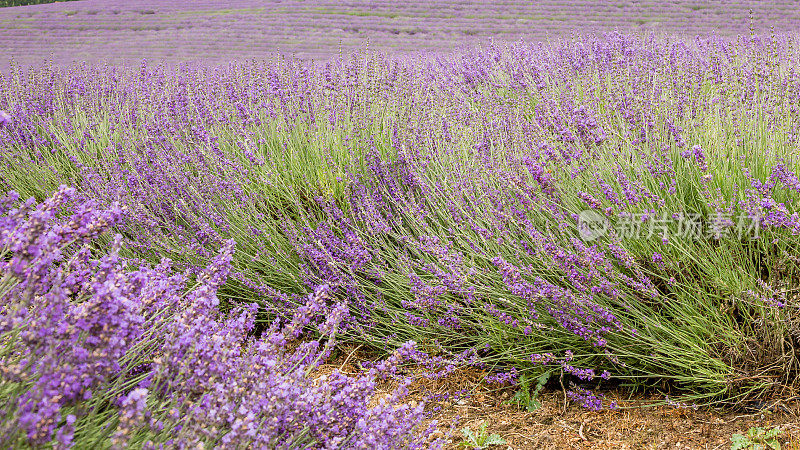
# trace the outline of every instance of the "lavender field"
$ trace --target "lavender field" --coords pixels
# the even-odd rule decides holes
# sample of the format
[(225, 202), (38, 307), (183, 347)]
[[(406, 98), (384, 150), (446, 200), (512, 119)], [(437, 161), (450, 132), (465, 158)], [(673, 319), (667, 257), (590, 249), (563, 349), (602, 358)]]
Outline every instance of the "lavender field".
[(94, 0), (5, 8), (0, 8), (0, 70), (7, 69), (12, 62), (22, 65), (40, 65), (46, 60), (62, 65), (78, 61), (138, 64), (144, 58), (174, 64), (193, 60), (210, 65), (227, 64), (230, 60), (264, 59), (266, 55), (281, 53), (319, 61), (327, 61), (365, 46), (384, 53), (403, 54), (466, 48), (489, 39), (534, 42), (555, 40), (575, 32), (587, 33), (619, 31), (630, 33), (650, 33), (688, 37), (713, 33), (724, 36), (747, 35), (751, 30), (769, 35), (771, 29), (783, 31), (800, 29), (800, 9), (793, 0), (741, 1), (594, 1), (590, 0), (484, 1), (467, 0), (423, 1), (261, 1), (249, 0), (232, 2), (213, 0), (168, 1), (135, 0)]
[[(467, 3), (382, 5), (288, 2), (223, 11), (223, 2), (77, 2), (0, 9), (0, 38), (15, 61), (0, 76), (0, 447), (13, 447), (440, 448), (454, 445), (454, 425), (435, 421), (438, 393), (410, 401), (410, 386), (467, 368), (485, 372), (484, 384), (515, 391), (516, 406), (534, 411), (545, 385), (564, 390), (564, 401), (597, 411), (615, 410), (608, 391), (657, 395), (659, 404), (729, 408), (796, 395), (800, 370), (800, 178), (800, 57), (798, 35), (785, 32), (797, 22), (786, 1), (749, 15), (747, 1), (706, 9), (701, 4), (629, 2), (590, 7), (577, 1), (569, 9), (605, 17), (584, 34), (562, 31), (579, 23), (560, 1), (502, 5)], [(606, 26), (630, 26), (640, 16), (658, 33), (604, 32)], [(345, 371), (355, 345), (372, 355)], [(51, 65), (40, 60), (61, 46)], [(329, 371), (325, 362), (346, 359)], [(695, 13), (709, 19), (690, 24)]]

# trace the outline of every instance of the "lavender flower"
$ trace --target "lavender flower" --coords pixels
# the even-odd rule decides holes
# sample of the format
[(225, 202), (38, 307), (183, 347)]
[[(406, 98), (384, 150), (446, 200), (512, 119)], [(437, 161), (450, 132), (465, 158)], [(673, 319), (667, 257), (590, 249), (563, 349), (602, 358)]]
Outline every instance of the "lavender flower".
[[(2, 267), (3, 283), (0, 293), (0, 334), (5, 345), (0, 354), (0, 381), (8, 387), (0, 442), (44, 445), (54, 440), (63, 448), (79, 443), (90, 430), (117, 447), (136, 441), (146, 447), (199, 445), (212, 442), (224, 447), (247, 446), (289, 448), (318, 444), (329, 446), (437, 448), (443, 443), (431, 437), (436, 423), (423, 427), (424, 405), (405, 406), (403, 383), (390, 400), (369, 406), (375, 391), (375, 377), (392, 376), (403, 352), (360, 375), (350, 376), (335, 372), (326, 379), (313, 379), (312, 372), (325, 360), (348, 313), (347, 303), (327, 304), (331, 288), (320, 285), (295, 312), (291, 322), (282, 325), (279, 318), (261, 338), (250, 337), (256, 305), (232, 309), (228, 314), (220, 313), (217, 292), (230, 274), (234, 243), (229, 240), (205, 269), (196, 274), (193, 287), (186, 288), (187, 277), (171, 272), (169, 260), (154, 268), (144, 266), (132, 271), (120, 254), (122, 239), (118, 235), (107, 253), (93, 259), (89, 251), (92, 241), (117, 222), (116, 207), (105, 210), (64, 187), (39, 206), (30, 201), (17, 208), (13, 192), (3, 203), (1, 254), (12, 256)], [(310, 340), (289, 351), (286, 344), (302, 335), (302, 327), (316, 325), (324, 340)], [(110, 404), (119, 409), (116, 419), (105, 412)], [(105, 417), (107, 422), (95, 423), (95, 417)]]

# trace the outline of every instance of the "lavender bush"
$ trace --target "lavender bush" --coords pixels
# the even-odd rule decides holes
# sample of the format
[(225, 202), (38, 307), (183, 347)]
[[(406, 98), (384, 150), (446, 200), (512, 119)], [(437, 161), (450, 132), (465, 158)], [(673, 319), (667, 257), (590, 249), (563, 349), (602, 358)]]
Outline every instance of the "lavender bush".
[[(126, 212), (117, 205), (107, 208), (85, 198), (72, 188), (63, 187), (38, 206), (32, 199), (19, 205), (13, 190), (0, 203), (0, 260), (3, 264), (0, 285), (0, 418), (0, 444), (13, 447), (26, 445), (68, 447), (73, 444), (109, 446), (180, 447), (207, 445), (235, 448), (251, 446), (277, 448), (424, 448), (440, 446), (431, 436), (435, 423), (423, 428), (423, 404), (413, 407), (403, 404), (405, 381), (388, 399), (375, 400), (375, 378), (390, 374), (414, 348), (410, 342), (394, 357), (355, 378), (335, 371), (326, 377), (311, 376), (330, 352), (341, 324), (347, 316), (346, 304), (336, 302), (327, 285), (318, 286), (285, 324), (278, 318), (259, 337), (252, 336), (254, 305), (241, 307), (220, 315), (217, 291), (229, 275), (234, 243), (229, 240), (203, 269), (192, 275), (173, 271), (167, 258), (154, 267), (130, 268), (120, 254), (123, 239), (118, 235), (109, 243), (102, 234), (117, 223)], [(310, 325), (316, 327), (319, 337), (293, 344)]]
[(289, 58), (220, 67), (108, 66), (16, 70), (0, 79), (0, 108), (10, 115), (0, 131), (0, 171), (4, 188), (42, 200), (65, 183), (103, 205), (124, 207), (128, 220), (114, 227), (126, 239), (119, 256), (138, 264), (157, 265), (165, 256), (187, 277), (201, 276), (231, 239), (236, 242), (229, 275), (216, 292), (223, 312), (257, 303), (253, 328), (267, 329), (276, 316), (288, 319), (318, 286), (326, 285), (349, 306), (340, 337), (392, 351), (410, 340), (442, 361), (463, 361), (534, 378), (550, 371), (584, 384), (611, 381), (633, 389), (659, 389), (686, 403), (733, 402), (780, 391), (796, 382), (798, 248), (797, 101), (800, 95), (797, 36), (699, 37), (692, 40), (611, 34), (540, 44), (492, 45), (461, 53), (400, 60), (365, 51), (324, 65), (311, 65)]

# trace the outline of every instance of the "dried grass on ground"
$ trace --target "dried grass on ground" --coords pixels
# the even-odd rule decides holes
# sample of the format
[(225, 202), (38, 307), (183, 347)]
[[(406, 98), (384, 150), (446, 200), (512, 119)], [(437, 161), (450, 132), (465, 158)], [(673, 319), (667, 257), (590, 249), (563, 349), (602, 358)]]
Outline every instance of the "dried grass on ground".
[[(664, 400), (656, 394), (632, 396), (620, 389), (602, 392), (611, 401), (617, 401), (620, 409), (612, 411), (588, 411), (568, 401), (561, 389), (548, 389), (538, 397), (543, 407), (533, 412), (528, 412), (508, 403), (515, 393), (514, 387), (498, 388), (482, 381), (487, 372), (471, 368), (457, 370), (439, 381), (420, 377), (411, 387), (409, 402), (417, 403), (436, 394), (443, 396), (461, 391), (468, 393), (464, 397), (440, 401), (428, 401), (426, 408), (438, 422), (442, 434), (452, 433), (446, 449), (457, 449), (462, 439), (461, 429), (465, 427), (475, 430), (487, 421), (487, 432), (500, 435), (508, 444), (493, 449), (654, 449), (675, 448), (698, 449), (729, 449), (733, 433), (743, 434), (751, 427), (773, 428), (778, 425), (784, 432), (780, 440), (783, 449), (800, 449), (800, 404), (776, 399), (763, 405), (769, 408), (758, 411), (731, 411), (703, 408), (696, 409), (667, 406), (645, 406)], [(321, 375), (338, 370), (356, 374), (358, 361), (371, 357), (352, 348), (319, 369)], [(379, 391), (388, 396), (396, 386), (396, 381), (388, 381), (381, 384)]]

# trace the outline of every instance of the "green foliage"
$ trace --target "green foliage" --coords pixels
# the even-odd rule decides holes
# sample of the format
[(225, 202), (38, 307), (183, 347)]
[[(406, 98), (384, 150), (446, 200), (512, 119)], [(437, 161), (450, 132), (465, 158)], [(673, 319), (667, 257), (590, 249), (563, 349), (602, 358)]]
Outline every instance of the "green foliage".
[[(519, 388), (509, 403), (525, 409), (531, 413), (541, 407), (541, 403), (538, 399), (538, 395), (550, 378), (551, 372), (548, 371), (534, 378), (523, 375), (520, 377)], [(531, 385), (535, 380), (535, 385)]]
[(731, 438), (731, 450), (765, 450), (769, 449), (776, 450), (780, 450), (781, 446), (778, 437), (782, 435), (782, 430), (778, 427), (767, 430), (761, 427), (751, 427), (745, 435), (739, 434), (734, 434)]
[(461, 430), (464, 436), (464, 440), (457, 445), (460, 447), (470, 448), (476, 450), (481, 450), (494, 445), (502, 445), (507, 444), (505, 440), (497, 434), (489, 434), (486, 430), (488, 423), (485, 421), (477, 432), (473, 432), (468, 426)]

